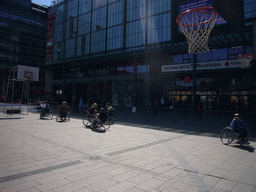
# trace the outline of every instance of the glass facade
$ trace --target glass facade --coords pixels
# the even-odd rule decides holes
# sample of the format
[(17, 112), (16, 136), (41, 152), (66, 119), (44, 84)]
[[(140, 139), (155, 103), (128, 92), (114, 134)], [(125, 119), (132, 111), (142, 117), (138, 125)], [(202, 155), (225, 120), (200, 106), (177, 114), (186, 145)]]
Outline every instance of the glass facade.
[[(161, 71), (161, 66), (166, 65), (176, 65), (180, 64), (187, 65), (193, 63), (193, 54), (187, 54), (187, 40), (178, 31), (175, 20), (179, 10), (176, 10), (181, 3), (168, 0), (69, 0), (60, 3), (53, 7), (56, 11), (54, 46), (54, 59), (53, 63), (62, 64), (70, 68), (75, 65), (79, 65), (80, 71), (75, 75), (71, 73), (66, 74), (66, 78), (72, 79), (74, 76), (81, 79), (86, 82), (87, 89), (85, 95), (87, 95), (87, 102), (91, 99), (102, 100), (107, 100), (116, 106), (121, 106), (146, 105), (152, 95), (162, 95), (167, 99), (171, 98), (177, 101), (187, 99), (191, 101), (193, 94), (191, 90), (193, 85), (191, 80), (187, 85), (184, 81), (184, 74), (191, 76), (191, 72), (181, 71), (176, 71), (175, 73), (165, 74)], [(245, 35), (245, 39), (239, 34), (222, 34), (218, 35), (218, 30), (210, 37), (209, 44), (212, 50), (197, 54), (197, 62), (206, 63), (213, 61), (235, 60), (237, 55), (241, 53), (252, 53), (252, 33), (249, 27)], [(232, 86), (232, 91), (235, 91), (234, 81), (238, 82), (242, 79), (248, 77), (239, 77), (235, 78), (231, 71), (227, 79), (219, 81), (225, 73), (218, 74), (217, 69), (214, 74), (210, 72), (206, 74), (200, 73), (196, 85), (199, 90), (197, 93), (204, 103), (215, 101), (222, 90), (221, 94), (233, 94), (229, 92), (222, 91)], [(244, 2), (245, 19), (251, 19), (255, 18), (256, 7), (254, 1), (248, 0)], [(55, 71), (54, 76), (55, 80), (60, 80), (62, 75), (58, 75)], [(225, 28), (225, 24), (216, 26), (217, 29)], [(251, 28), (249, 20), (244, 23)], [(190, 2), (185, 0), (180, 2)], [(212, 82), (207, 82), (210, 78)], [(164, 76), (165, 80), (160, 79)]]

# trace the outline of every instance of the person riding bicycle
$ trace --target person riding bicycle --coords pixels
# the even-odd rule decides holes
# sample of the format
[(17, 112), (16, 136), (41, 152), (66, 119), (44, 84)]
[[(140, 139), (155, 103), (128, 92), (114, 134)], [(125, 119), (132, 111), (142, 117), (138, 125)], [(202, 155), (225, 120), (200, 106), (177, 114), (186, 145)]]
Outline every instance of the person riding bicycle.
[(68, 106), (66, 101), (63, 101), (61, 106), (59, 108), (58, 112), (60, 116), (60, 117), (62, 120), (65, 119), (70, 111), (70, 108)]
[(234, 134), (237, 133), (239, 133), (241, 138), (242, 138), (242, 143), (245, 144), (249, 144), (247, 140), (246, 142), (245, 139), (249, 133), (246, 127), (243, 123), (241, 119), (240, 120), (240, 116), (237, 112), (235, 115), (234, 113), (234, 118), (231, 123), (230, 126), (231, 127)]
[(107, 108), (107, 112), (109, 116), (113, 116), (114, 114), (115, 108), (111, 106), (109, 102), (107, 102), (106, 105)]

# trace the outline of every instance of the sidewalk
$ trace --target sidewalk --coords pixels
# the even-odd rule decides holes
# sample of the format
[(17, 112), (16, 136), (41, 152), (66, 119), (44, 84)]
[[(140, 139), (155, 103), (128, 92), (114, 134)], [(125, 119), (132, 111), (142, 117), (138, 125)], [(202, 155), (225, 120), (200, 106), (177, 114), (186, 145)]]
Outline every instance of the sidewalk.
[[(176, 117), (176, 124), (173, 120), (166, 123), (161, 120), (168, 117), (164, 112), (160, 118), (160, 110), (158, 116), (147, 119), (144, 119), (143, 111), (135, 113), (117, 109), (118, 122), (105, 133), (98, 133), (84, 127), (81, 119), (82, 115), (71, 116), (70, 122), (59, 123), (54, 120), (41, 120), (38, 113), (8, 115), (1, 113), (0, 118), (0, 192), (7, 192), (87, 192), (145, 192), (210, 191), (214, 192), (233, 191), (256, 191), (256, 156), (254, 148), (241, 147), (235, 144), (228, 146), (223, 145), (219, 138), (204, 129), (212, 129), (197, 127), (202, 123), (197, 120), (195, 124)], [(251, 142), (252, 146), (256, 147), (256, 142)]]

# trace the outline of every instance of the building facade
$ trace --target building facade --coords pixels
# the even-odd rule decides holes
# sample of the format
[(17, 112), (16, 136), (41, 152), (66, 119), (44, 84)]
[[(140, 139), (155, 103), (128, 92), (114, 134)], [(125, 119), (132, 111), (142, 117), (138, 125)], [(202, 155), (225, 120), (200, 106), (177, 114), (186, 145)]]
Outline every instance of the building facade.
[[(0, 95), (5, 95), (6, 88), (8, 76), (10, 71), (12, 67), (19, 65), (32, 66), (37, 67), (41, 67), (45, 65), (45, 54), (46, 44), (45, 46), (46, 39), (48, 8), (44, 6), (36, 5), (38, 4), (31, 3), (31, 0), (2, 0), (0, 3), (0, 79)], [(40, 86), (38, 83), (36, 87)]]
[[(193, 78), (192, 65), (195, 55), (187, 53), (188, 49), (188, 44), (184, 35), (180, 33), (178, 26), (175, 21), (180, 12), (181, 4), (199, 4), (199, 1), (155, 0), (65, 0), (53, 6), (49, 11), (46, 65), (46, 90), (52, 92), (57, 100), (66, 100), (73, 103), (75, 97), (83, 97), (88, 104), (93, 102), (102, 103), (109, 101), (115, 106), (146, 106), (155, 99), (165, 98), (165, 106), (174, 105), (180, 108), (184, 100), (191, 105), (193, 98)], [(254, 104), (256, 97), (256, 85), (254, 60), (249, 69), (242, 69), (236, 58), (237, 54), (253, 53), (253, 43), (255, 36), (253, 29), (253, 23), (256, 17), (256, 8), (254, 0), (244, 0), (244, 7), (245, 29), (244, 35), (231, 30), (229, 24), (225, 21), (216, 24), (209, 38), (209, 44), (210, 50), (196, 55), (197, 59), (196, 86), (196, 100), (201, 100), (207, 109), (230, 110), (232, 103), (244, 102), (248, 106)], [(205, 0), (206, 5), (212, 5), (212, 0)]]

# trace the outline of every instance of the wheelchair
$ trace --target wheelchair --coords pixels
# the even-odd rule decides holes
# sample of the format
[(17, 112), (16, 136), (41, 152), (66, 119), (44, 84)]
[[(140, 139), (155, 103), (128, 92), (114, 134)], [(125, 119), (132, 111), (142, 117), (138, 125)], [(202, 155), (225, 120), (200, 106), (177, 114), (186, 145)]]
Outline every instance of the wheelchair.
[(60, 112), (56, 118), (56, 122), (61, 121), (61, 122), (65, 122), (70, 121), (69, 112), (67, 111), (62, 111), (64, 112)]
[(53, 119), (53, 114), (49, 108), (43, 108), (41, 111), (40, 115), (40, 119), (51, 119), (49, 120)]
[(110, 111), (108, 115), (108, 117), (105, 123), (107, 125), (112, 125), (116, 122), (116, 118), (113, 111)]
[[(107, 122), (107, 120), (104, 124), (101, 120), (97, 120), (93, 121), (93, 119), (96, 117), (92, 117), (87, 114), (83, 117), (83, 123), (85, 127), (90, 128), (95, 131), (100, 132), (106, 132), (108, 130), (109, 132), (110, 125), (105, 123)], [(94, 125), (91, 124), (94, 123)]]
[[(241, 145), (241, 146), (243, 145), (247, 145), (248, 147), (251, 145), (247, 144), (243, 144), (240, 136), (239, 133), (236, 133), (234, 134), (231, 128), (232, 127), (225, 127), (221, 132), (220, 137), (221, 141), (224, 145), (228, 145), (232, 143), (233, 142), (235, 142)], [(249, 134), (246, 135), (248, 136), (244, 139), (247, 141), (249, 140)]]

